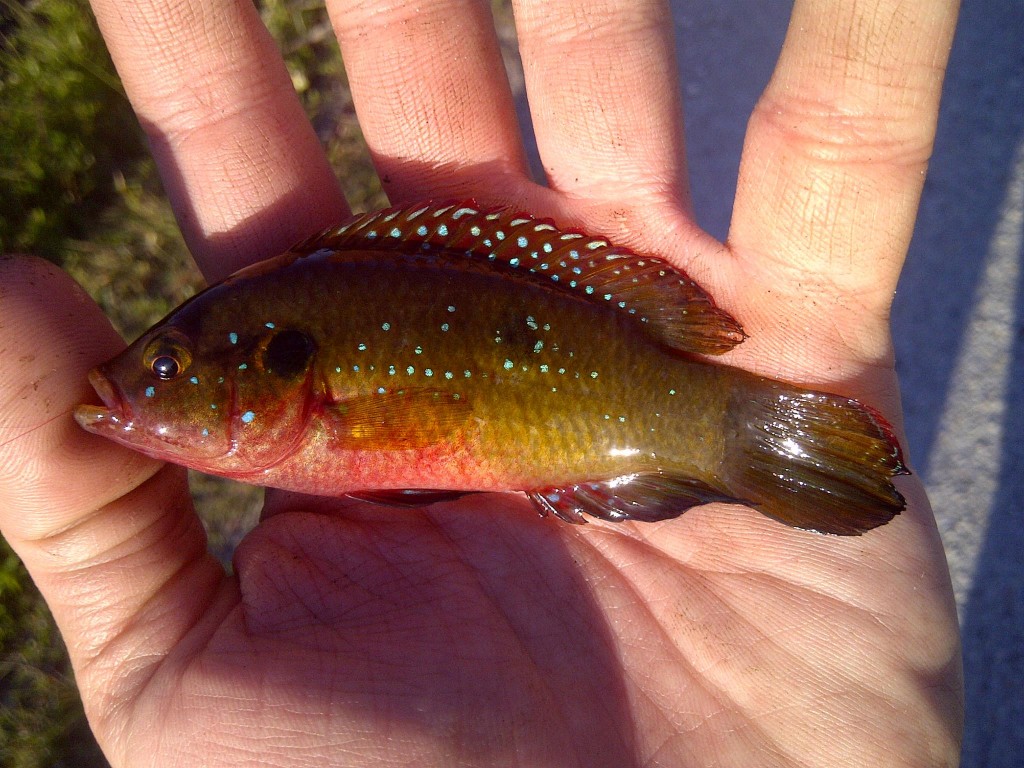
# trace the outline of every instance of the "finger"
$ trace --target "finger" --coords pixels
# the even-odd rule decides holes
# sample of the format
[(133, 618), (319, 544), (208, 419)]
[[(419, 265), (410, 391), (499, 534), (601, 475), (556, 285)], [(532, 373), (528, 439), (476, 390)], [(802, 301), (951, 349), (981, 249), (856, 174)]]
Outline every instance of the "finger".
[(738, 278), (748, 281), (745, 292), (762, 298), (743, 321), (749, 333), (784, 331), (791, 346), (871, 363), (888, 358), (888, 309), (909, 243), (928, 159), (932, 148), (941, 84), (955, 22), (956, 2), (867, 0), (843, 3), (797, 0), (778, 66), (752, 117), (743, 154), (729, 243), (738, 260)]
[(171, 4), (154, 0), (92, 0), (92, 5), (124, 86), (147, 134), (186, 241), (207, 277), (214, 280), (248, 263), (271, 256), (321, 228), (334, 224), (347, 213), (342, 194), (316, 137), (295, 94), (282, 60), (253, 4), (244, 0), (193, 0)]
[(191, 507), (183, 471), (168, 467), (85, 432), (72, 421), (71, 408), (91, 397), (86, 384), (86, 371), (124, 346), (96, 306), (64, 273), (40, 259), (0, 259), (0, 325), (4, 337), (0, 358), (0, 531), (24, 562), (54, 614), (68, 648), (87, 709), (94, 695), (127, 710), (127, 699), (147, 678), (147, 668), (161, 659), (209, 603), (224, 573), (206, 553), (204, 532)]
[(515, 0), (514, 7), (526, 82), (540, 154), (551, 187), (573, 198), (607, 203), (654, 207), (667, 202), (676, 207), (688, 199), (682, 117), (670, 9), (663, 0), (603, 0), (597, 3), (555, 2), (548, 0)]
[(428, 0), (419, 3), (354, 0), (328, 0), (327, 5), (340, 43), (361, 128), (391, 202), (431, 198), (474, 196), (492, 202), (517, 196), (509, 191), (527, 185), (528, 172), (513, 104), (488, 4), (479, 0)]

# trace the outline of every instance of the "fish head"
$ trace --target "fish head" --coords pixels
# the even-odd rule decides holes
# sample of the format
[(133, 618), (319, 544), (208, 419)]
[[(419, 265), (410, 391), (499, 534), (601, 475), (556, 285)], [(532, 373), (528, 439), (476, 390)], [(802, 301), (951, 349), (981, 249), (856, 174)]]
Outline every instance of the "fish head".
[(80, 405), (74, 415), (81, 427), (146, 454), (214, 474), (250, 479), (289, 456), (304, 436), (311, 411), (316, 345), (306, 332), (240, 317), (197, 313), (192, 306), (178, 316), (173, 315), (150, 330), (118, 356), (90, 371), (89, 380), (104, 405)]
[(76, 409), (75, 418), (84, 428), (155, 457), (189, 465), (219, 459), (230, 452), (231, 438), (227, 416), (231, 386), (221, 370), (203, 357), (192, 329), (162, 323), (148, 332), (119, 355), (92, 370), (88, 379), (104, 405), (82, 405)]

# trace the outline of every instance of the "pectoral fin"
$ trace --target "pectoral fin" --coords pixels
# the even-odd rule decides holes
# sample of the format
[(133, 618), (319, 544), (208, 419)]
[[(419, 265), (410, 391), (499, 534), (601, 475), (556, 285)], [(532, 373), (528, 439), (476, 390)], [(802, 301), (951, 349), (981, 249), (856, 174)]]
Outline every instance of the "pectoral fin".
[(696, 479), (660, 472), (643, 472), (600, 481), (584, 482), (563, 487), (551, 487), (528, 492), (528, 496), (542, 515), (550, 513), (569, 523), (585, 524), (587, 515), (615, 522), (630, 520), (650, 522), (674, 518), (692, 507), (714, 502), (748, 503), (728, 495)]
[(457, 393), (425, 388), (407, 388), (368, 395), (328, 404), (324, 409), (323, 419), (334, 440), (343, 448), (363, 450), (396, 451), (420, 448), (441, 442), (451, 437), (465, 426), (472, 412), (471, 404), (466, 398)]

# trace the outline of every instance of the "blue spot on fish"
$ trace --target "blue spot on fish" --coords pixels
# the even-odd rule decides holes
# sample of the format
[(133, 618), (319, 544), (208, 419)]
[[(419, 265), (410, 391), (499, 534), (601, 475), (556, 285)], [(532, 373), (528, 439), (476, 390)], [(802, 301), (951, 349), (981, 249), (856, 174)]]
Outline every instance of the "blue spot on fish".
[(512, 360), (506, 359), (504, 362), (503, 367), (507, 370), (511, 370), (514, 366), (514, 364)]
[(253, 422), (255, 418), (255, 413), (250, 410), (242, 414), (241, 417), (242, 422), (248, 424)]
[(200, 382), (199, 381), (198, 377), (194, 376), (190, 377), (190, 382), (195, 385), (196, 385)]
[(229, 341), (232, 345), (237, 344), (238, 340), (238, 335), (234, 332), (230, 332), (228, 335)]
[(155, 394), (155, 388), (152, 386), (148, 386), (145, 390), (145, 396), (150, 398), (154, 396)]
[(243, 363), (238, 366), (238, 370), (246, 370), (248, 366), (247, 367), (247, 363)]
[(271, 322), (267, 322), (266, 324), (265, 322), (265, 327), (269, 329), (275, 329), (276, 327), (275, 323)]
[(448, 237), (449, 231), (447, 225), (441, 224), (438, 228), (438, 234), (443, 237)]
[(384, 322), (381, 327), (383, 331), (389, 331), (391, 327), (391, 326), (389, 322)]
[(528, 239), (524, 236), (519, 236), (517, 240), (517, 245), (521, 248), (526, 248), (528, 244)]

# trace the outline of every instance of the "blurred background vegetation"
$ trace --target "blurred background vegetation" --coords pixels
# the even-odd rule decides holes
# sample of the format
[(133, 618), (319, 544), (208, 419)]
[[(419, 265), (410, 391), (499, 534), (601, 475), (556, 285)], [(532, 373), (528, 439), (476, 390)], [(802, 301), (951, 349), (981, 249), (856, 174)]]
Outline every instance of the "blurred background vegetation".
[[(26, 252), (46, 257), (69, 271), (91, 293), (126, 339), (134, 337), (202, 286), (201, 280), (182, 241), (142, 135), (105, 50), (86, 0), (0, 0), (0, 252)], [(89, 768), (107, 765), (86, 724), (66, 653), (49, 613), (16, 556), (0, 538), (0, 765), (4, 768)], [(295, 87), (345, 189), (354, 210), (366, 210), (386, 204), (363, 144), (333, 33), (321, 3), (310, 0), (259, 0), (256, 4), (283, 51)], [(210, 536), (211, 549), (228, 565), (235, 544), (256, 521), (262, 496), (259, 491), (196, 475), (192, 477), (194, 495)]]

